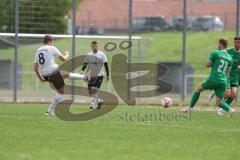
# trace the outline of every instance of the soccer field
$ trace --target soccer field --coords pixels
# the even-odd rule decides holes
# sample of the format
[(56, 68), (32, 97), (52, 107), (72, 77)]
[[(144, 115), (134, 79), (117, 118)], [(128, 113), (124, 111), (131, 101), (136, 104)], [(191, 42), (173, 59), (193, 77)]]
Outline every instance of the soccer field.
[[(190, 115), (181, 113), (178, 108), (146, 107), (139, 106), (133, 107), (119, 106), (114, 110), (106, 115), (99, 118), (83, 122), (69, 122), (63, 121), (54, 116), (46, 116), (43, 114), (48, 104), (1, 104), (0, 117), (0, 159), (5, 160), (28, 160), (32, 159), (37, 160), (50, 160), (59, 159), (63, 160), (76, 159), (108, 159), (119, 160), (123, 159), (134, 160), (145, 159), (186, 160), (190, 159), (199, 160), (220, 160), (236, 160), (240, 155), (238, 151), (240, 144), (240, 120), (239, 113), (236, 113), (232, 120), (226, 113), (224, 116), (218, 116), (215, 111), (196, 111)], [(73, 113), (78, 113), (88, 111), (87, 106), (81, 105), (74, 105), (71, 109)]]
[[(138, 46), (136, 41), (133, 41), (132, 52), (132, 58), (133, 62), (148, 62), (155, 63), (161, 61), (176, 62), (180, 62), (182, 58), (182, 32), (152, 32), (139, 34), (136, 36), (141, 36), (143, 39), (141, 44), (142, 50), (141, 56), (139, 55), (137, 47)], [(194, 69), (194, 74), (209, 74), (210, 70), (205, 68), (204, 64), (211, 50), (217, 48), (216, 44), (217, 40), (221, 37), (225, 37), (229, 38), (229, 46), (232, 46), (232, 37), (234, 37), (235, 32), (231, 31), (225, 31), (220, 34), (217, 32), (189, 32), (187, 40), (188, 43), (186, 56), (187, 64), (191, 65)], [(39, 82), (33, 71), (33, 62), (35, 51), (42, 43), (31, 43), (28, 45), (23, 45), (23, 44), (19, 46), (19, 62), (22, 66), (22, 70), (25, 72), (29, 72), (33, 74), (23, 73), (21, 81), (21, 88), (18, 92), (18, 99), (21, 100), (30, 100), (28, 101), (37, 100), (37, 101), (41, 98), (45, 100), (52, 96), (49, 92), (49, 87)], [(92, 41), (89, 39), (76, 39), (76, 55), (83, 55), (87, 53), (90, 49), (89, 43)], [(71, 51), (71, 39), (56, 39), (55, 43), (56, 47), (62, 51), (67, 50)], [(0, 60), (13, 60), (14, 54), (14, 48), (2, 48), (0, 51)], [(109, 61), (110, 70), (112, 72), (111, 65), (112, 56), (121, 53), (127, 54), (127, 50), (124, 52), (118, 48), (111, 52), (106, 52), (107, 57)], [(13, 95), (11, 90), (5, 91), (0, 92), (1, 99), (6, 100), (12, 100)], [(113, 40), (99, 40), (100, 45), (100, 49), (104, 51), (104, 45), (108, 42), (114, 42), (117, 44), (122, 41)], [(106, 83), (104, 82), (101, 88), (106, 91), (111, 91), (112, 93), (116, 92), (110, 88), (114, 88), (111, 83)], [(205, 79), (203, 78), (194, 78), (193, 90), (195, 90), (198, 83)], [(86, 86), (85, 82), (76, 81), (76, 86)], [(75, 72), (80, 72), (80, 66)], [(67, 80), (66, 83), (70, 84), (71, 80)], [(202, 96), (207, 97), (208, 93)], [(61, 64), (58, 60), (57, 64)], [(177, 98), (179, 101), (179, 94)], [(152, 101), (147, 104), (152, 103)]]

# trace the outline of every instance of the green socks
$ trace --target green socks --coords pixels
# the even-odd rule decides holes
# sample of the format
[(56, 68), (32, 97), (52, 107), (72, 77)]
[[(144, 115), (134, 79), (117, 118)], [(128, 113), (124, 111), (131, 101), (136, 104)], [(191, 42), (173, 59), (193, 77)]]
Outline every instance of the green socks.
[(232, 102), (234, 100), (230, 97), (229, 97), (225, 100), (225, 104), (226, 102), (229, 106)]
[(193, 108), (197, 101), (198, 101), (200, 94), (200, 92), (194, 92), (194, 93), (191, 100), (190, 104), (190, 108)]
[[(219, 106), (221, 108), (225, 111), (228, 112), (230, 111), (230, 107), (229, 104), (234, 100), (229, 97), (226, 101), (221, 103)], [(194, 92), (194, 93), (191, 100), (190, 104), (190, 108), (193, 108), (196, 103), (198, 100), (200, 96), (200, 92), (196, 92), (198, 91)]]
[(230, 108), (230, 106), (226, 103), (223, 102), (218, 106), (224, 110), (224, 111), (229, 112)]

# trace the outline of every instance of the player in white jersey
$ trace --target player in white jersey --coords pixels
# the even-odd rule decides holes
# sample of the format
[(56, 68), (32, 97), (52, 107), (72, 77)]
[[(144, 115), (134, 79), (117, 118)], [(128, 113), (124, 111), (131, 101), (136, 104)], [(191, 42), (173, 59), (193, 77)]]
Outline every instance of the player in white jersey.
[(109, 78), (109, 71), (108, 67), (107, 58), (105, 54), (102, 51), (98, 50), (98, 44), (96, 41), (92, 41), (91, 43), (91, 47), (92, 51), (87, 54), (86, 57), (85, 62), (82, 68), (82, 71), (84, 71), (88, 65), (88, 68), (87, 73), (90, 74), (90, 78), (91, 77), (88, 82), (89, 95), (90, 94), (92, 99), (91, 101), (90, 108), (91, 109), (100, 109), (100, 108), (103, 103), (103, 101), (99, 99), (97, 93), (97, 89), (99, 89), (101, 85), (103, 78), (105, 75), (103, 68), (104, 65), (106, 72), (106, 77), (108, 82)]
[(53, 46), (53, 37), (49, 35), (46, 35), (43, 40), (43, 46), (37, 49), (35, 56), (34, 63), (34, 69), (36, 74), (40, 81), (45, 82), (47, 81), (52, 84), (57, 91), (58, 92), (57, 94), (48, 108), (45, 114), (48, 115), (54, 114), (52, 111), (55, 107), (61, 100), (62, 98), (62, 94), (64, 94), (64, 88), (65, 84), (63, 78), (81, 79), (85, 79), (85, 76), (81, 74), (71, 73), (69, 73), (65, 71), (60, 71), (59, 69), (59, 65), (55, 63), (55, 59), (56, 57), (60, 59), (61, 61), (65, 61), (68, 59), (69, 55), (68, 51), (65, 51), (63, 55), (57, 48)]

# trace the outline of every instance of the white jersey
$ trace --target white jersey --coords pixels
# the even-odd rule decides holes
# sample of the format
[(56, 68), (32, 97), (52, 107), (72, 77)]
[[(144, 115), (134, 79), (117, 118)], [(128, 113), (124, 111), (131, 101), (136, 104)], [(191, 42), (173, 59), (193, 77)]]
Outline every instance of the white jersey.
[(104, 53), (104, 52), (98, 50), (98, 52), (97, 53), (89, 52), (86, 57), (85, 62), (88, 63), (88, 72), (90, 69), (91, 76), (93, 77), (104, 76), (105, 74), (103, 67), (104, 63), (108, 62), (107, 61), (107, 58), (105, 54)]
[(58, 69), (59, 65), (55, 63), (55, 57), (58, 57), (62, 55), (60, 51), (55, 47), (50, 45), (45, 45), (37, 49), (35, 56), (35, 58), (34, 63), (38, 63), (39, 65), (39, 69), (40, 73), (42, 76), (46, 76), (50, 75), (56, 71)]

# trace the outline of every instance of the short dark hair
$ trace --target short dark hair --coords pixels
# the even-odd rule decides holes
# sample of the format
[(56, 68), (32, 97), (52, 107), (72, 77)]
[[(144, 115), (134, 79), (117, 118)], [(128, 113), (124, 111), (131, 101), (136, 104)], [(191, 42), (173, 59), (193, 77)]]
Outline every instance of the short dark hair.
[(234, 40), (240, 40), (240, 37), (236, 36), (235, 38), (234, 36)]
[(225, 38), (221, 38), (220, 40), (219, 38), (219, 43), (223, 45), (223, 47), (227, 48), (228, 44), (228, 40)]
[(43, 40), (44, 45), (45, 44), (51, 41), (53, 41), (53, 37), (49, 35), (45, 35), (44, 39)]
[(95, 45), (99, 43), (98, 42), (94, 40), (95, 41), (93, 41), (90, 43)]

